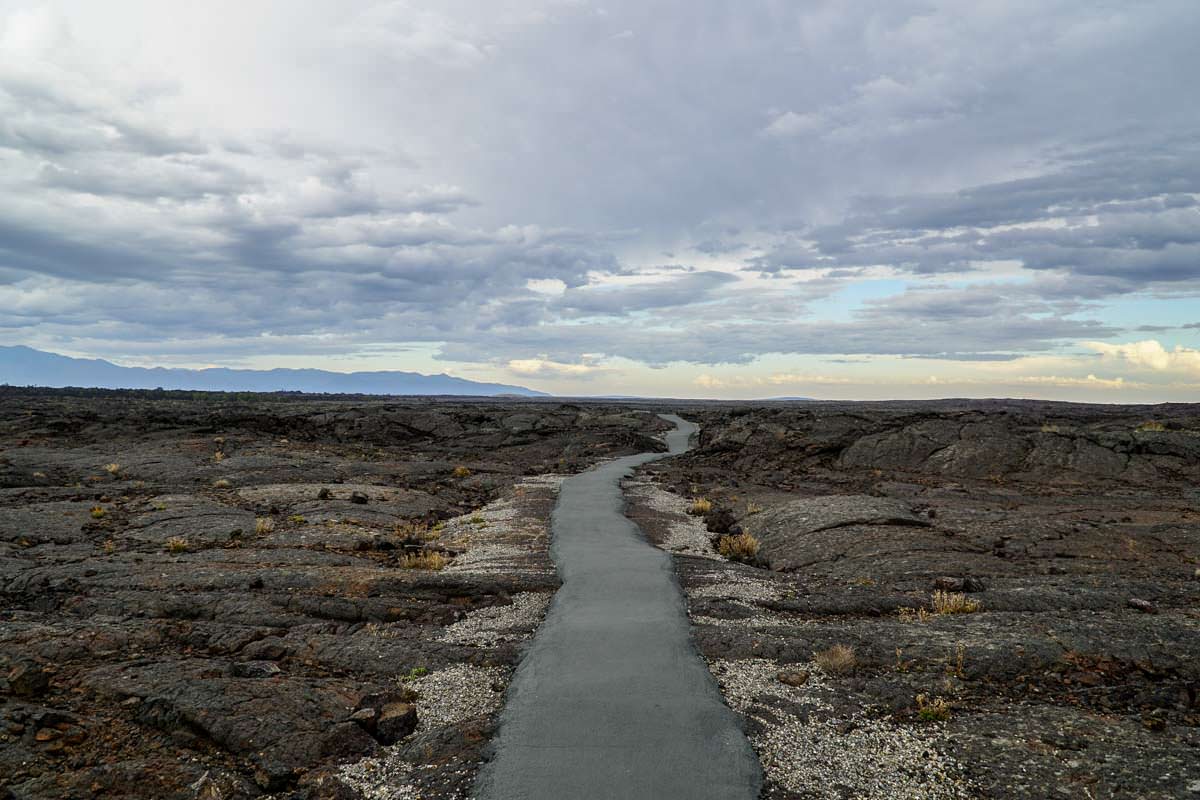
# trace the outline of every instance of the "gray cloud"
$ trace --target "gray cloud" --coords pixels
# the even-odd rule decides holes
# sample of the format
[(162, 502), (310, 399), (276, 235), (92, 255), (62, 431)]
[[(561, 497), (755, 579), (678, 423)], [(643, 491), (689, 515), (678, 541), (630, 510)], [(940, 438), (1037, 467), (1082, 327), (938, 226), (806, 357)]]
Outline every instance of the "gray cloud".
[(603, 314), (610, 315), (623, 315), (636, 311), (659, 309), (691, 304), (708, 299), (721, 288), (737, 281), (735, 277), (725, 272), (708, 271), (688, 273), (684, 275), (650, 283), (611, 287), (584, 286), (569, 289), (551, 304), (552, 309), (575, 312), (585, 315)]
[[(547, 362), (576, 365), (585, 353), (606, 353), (651, 363), (744, 363), (763, 353), (879, 355), (994, 360), (1118, 334), (1125, 328), (1100, 321), (1099, 303), (1132, 293), (1167, 297), (1200, 290), (1200, 95), (1190, 75), (1200, 70), (1200, 13), (1186, 0), (1125, 4), (1058, 0), (1029, 9), (942, 2), (668, 3), (481, 2), (349, 2), (343, 10), (265, 2), (206, 34), (229, 48), (228, 64), (210, 54), (175, 77), (155, 73), (163, 52), (104, 57), (105, 26), (152, 24), (119, 2), (102, 15), (84, 3), (60, 0), (61, 16), (0, 14), (0, 304), (0, 335), (84, 345), (102, 354), (195, 354), (210, 360), (253, 354), (354, 352), (391, 342), (442, 342), (442, 357), (498, 363), (545, 354)], [(909, 277), (909, 289), (847, 307), (838, 295), (879, 270)], [(1025, 283), (988, 282), (991, 271), (1016, 264), (1037, 274)], [(167, 51), (178, 32), (159, 19), (141, 38)], [(566, 291), (550, 297), (530, 287), (539, 280), (562, 280)], [(972, 285), (946, 282), (948, 272), (978, 274)], [(658, 266), (663, 251), (694, 265)], [(262, 20), (291, 20), (278, 34)]]

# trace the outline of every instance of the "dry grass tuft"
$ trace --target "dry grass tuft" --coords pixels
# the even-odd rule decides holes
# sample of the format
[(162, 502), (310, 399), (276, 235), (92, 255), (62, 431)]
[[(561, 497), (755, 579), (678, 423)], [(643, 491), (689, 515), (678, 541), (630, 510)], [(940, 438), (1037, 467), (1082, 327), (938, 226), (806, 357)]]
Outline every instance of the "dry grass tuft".
[(214, 453), (213, 457), (214, 461), (219, 462), (223, 461), (226, 457), (223, 451), (218, 450)]
[(917, 715), (920, 720), (927, 723), (948, 721), (951, 715), (949, 705), (941, 696), (930, 699), (924, 694), (917, 694), (916, 699), (918, 710)]
[(1162, 432), (1166, 430), (1165, 426), (1162, 422), (1150, 420), (1142, 423), (1137, 426), (1136, 430), (1140, 432)]
[(101, 506), (93, 506), (90, 510), (90, 516), (94, 519), (98, 520), (102, 519), (107, 515), (107, 511)]
[(164, 548), (171, 553), (179, 553), (186, 552), (189, 546), (189, 542), (185, 537), (179, 536), (174, 536), (167, 539), (164, 544)]
[(939, 615), (950, 614), (972, 613), (980, 610), (981, 606), (980, 602), (961, 593), (935, 591), (931, 598), (934, 613)]
[(104, 466), (104, 470), (109, 474), (115, 477), (118, 476), (121, 471), (121, 465), (117, 463), (109, 463)]
[(400, 562), (400, 566), (405, 569), (431, 570), (436, 571), (443, 569), (449, 561), (442, 553), (434, 551), (422, 551), (420, 552), (404, 556)]
[(813, 660), (824, 671), (831, 674), (843, 674), (852, 671), (857, 665), (857, 660), (853, 647), (843, 644), (836, 644), (826, 650), (814, 653)]
[(909, 623), (916, 622), (926, 622), (934, 616), (930, 612), (923, 608), (918, 608), (900, 607), (898, 610), (898, 615), (901, 622)]
[(114, 553), (116, 549), (116, 545), (114, 539), (107, 539), (103, 544), (103, 549), (104, 553), (110, 555)]
[(258, 517), (255, 522), (255, 533), (261, 535), (269, 533), (273, 531), (275, 527), (275, 520), (269, 517)]
[(693, 499), (688, 512), (693, 515), (703, 515), (708, 513), (712, 508), (712, 502), (706, 498), (701, 497)]
[(232, 483), (227, 479), (222, 478), (217, 480), (213, 482), (212, 487), (215, 489), (228, 489), (232, 487)]
[(460, 479), (468, 477), (472, 474), (471, 470), (464, 466), (460, 465), (453, 468), (453, 476)]
[(444, 528), (443, 524), (439, 523), (431, 527), (424, 521), (403, 521), (396, 524), (394, 529), (395, 535), (402, 539), (427, 542), (439, 539)]
[(723, 556), (731, 560), (750, 561), (756, 557), (759, 549), (759, 541), (752, 535), (748, 533), (743, 533), (738, 535), (724, 535), (719, 538), (717, 544), (717, 550)]

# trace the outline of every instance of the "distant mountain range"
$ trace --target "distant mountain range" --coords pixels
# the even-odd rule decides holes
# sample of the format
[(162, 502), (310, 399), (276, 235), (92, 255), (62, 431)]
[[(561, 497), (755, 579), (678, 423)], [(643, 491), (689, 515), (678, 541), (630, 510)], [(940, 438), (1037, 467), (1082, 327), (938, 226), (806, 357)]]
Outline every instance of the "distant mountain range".
[(547, 394), (519, 386), (476, 382), (443, 374), (429, 375), (414, 372), (384, 371), (341, 373), (315, 369), (283, 369), (261, 370), (219, 368), (201, 369), (124, 367), (99, 359), (78, 359), (21, 346), (0, 346), (0, 384), (20, 386), (198, 390), (206, 391), (257, 392), (289, 391), (348, 394), (493, 396), (498, 395), (543, 396)]

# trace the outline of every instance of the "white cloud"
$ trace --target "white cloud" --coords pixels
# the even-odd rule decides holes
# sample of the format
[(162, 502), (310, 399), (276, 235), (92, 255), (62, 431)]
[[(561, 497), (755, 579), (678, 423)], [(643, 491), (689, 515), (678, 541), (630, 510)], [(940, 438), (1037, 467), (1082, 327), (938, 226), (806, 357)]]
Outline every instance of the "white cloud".
[(1093, 374), (1089, 374), (1084, 377), (1056, 376), (1019, 376), (1013, 379), (1015, 383), (1034, 385), (1047, 385), (1059, 387), (1074, 387), (1104, 389), (1148, 389), (1150, 384), (1126, 381), (1123, 377), (1107, 378), (1100, 378)]
[(704, 373), (694, 379), (693, 384), (708, 389), (717, 389), (819, 385), (838, 385), (856, 383), (851, 378), (816, 374), (786, 373), (774, 373), (766, 376), (750, 375), (739, 375), (724, 377)]
[(1200, 375), (1200, 350), (1193, 349), (1178, 345), (1169, 350), (1156, 340), (1145, 340), (1120, 344), (1090, 341), (1082, 344), (1101, 355), (1103, 359), (1127, 364), (1133, 367), (1162, 372), (1174, 372), (1189, 375)]
[(524, 359), (515, 359), (508, 361), (507, 368), (517, 375), (524, 377), (589, 379), (611, 371), (587, 360), (577, 363), (566, 363), (558, 362), (542, 357)]

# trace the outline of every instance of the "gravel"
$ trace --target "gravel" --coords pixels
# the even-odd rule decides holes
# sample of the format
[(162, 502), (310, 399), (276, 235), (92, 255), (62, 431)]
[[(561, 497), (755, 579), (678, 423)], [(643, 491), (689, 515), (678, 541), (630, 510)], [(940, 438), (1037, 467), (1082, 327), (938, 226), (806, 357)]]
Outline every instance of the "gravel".
[(548, 524), (539, 518), (523, 513), (520, 507), (524, 498), (535, 492), (556, 496), (564, 475), (542, 475), (525, 479), (514, 488), (513, 495), (499, 499), (478, 510), (444, 521), (440, 542), (460, 552), (446, 568), (447, 572), (480, 575), (511, 575), (548, 576), (554, 573), (554, 567), (536, 563), (530, 558), (531, 552), (547, 550), (549, 542)]
[(468, 719), (489, 715), (499, 708), (512, 671), (509, 667), (481, 667), (464, 664), (457, 664), (407, 682), (418, 692), (418, 731), (455, 724)]
[[(507, 667), (481, 667), (459, 664), (404, 682), (417, 691), (418, 732), (423, 732), (490, 715), (498, 710), (513, 670)], [(401, 744), (383, 749), (383, 755), (365, 759), (340, 767), (336, 775), (341, 781), (363, 793), (365, 800), (407, 800), (424, 796), (411, 779), (423, 768), (433, 769), (437, 765), (414, 765), (398, 756), (405, 745)], [(466, 795), (440, 793), (439, 797), (449, 800)]]
[(714, 551), (710, 540), (711, 535), (706, 529), (702, 518), (686, 514), (688, 502), (677, 495), (665, 491), (648, 480), (634, 479), (625, 482), (624, 487), (627, 497), (637, 501), (655, 511), (669, 516), (664, 540), (656, 544), (659, 548), (671, 553), (695, 556), (719, 561), (723, 558)]
[(530, 638), (544, 616), (552, 594), (539, 592), (523, 592), (512, 595), (510, 605), (494, 606), (472, 611), (459, 621), (445, 628), (438, 638), (443, 642), (481, 647), (494, 647), (503, 643), (518, 642)]
[(698, 586), (690, 587), (687, 592), (689, 598), (704, 598), (733, 600), (748, 603), (781, 600), (790, 589), (788, 584), (772, 580), (763, 580), (734, 573), (727, 570), (721, 570), (704, 577), (711, 581)]
[[(782, 666), (768, 659), (714, 660), (709, 665), (731, 707), (759, 723), (750, 737), (769, 781), (800, 795), (848, 797), (863, 800), (957, 800), (971, 795), (961, 776), (961, 766), (938, 750), (943, 735), (935, 725), (922, 731), (901, 727), (830, 702), (838, 691), (819, 667), (812, 663), (802, 666), (809, 674), (808, 682), (800, 687), (785, 685), (777, 679)], [(786, 708), (774, 703), (769, 709), (758, 698), (773, 697), (790, 701)], [(798, 709), (807, 719), (787, 710)]]

